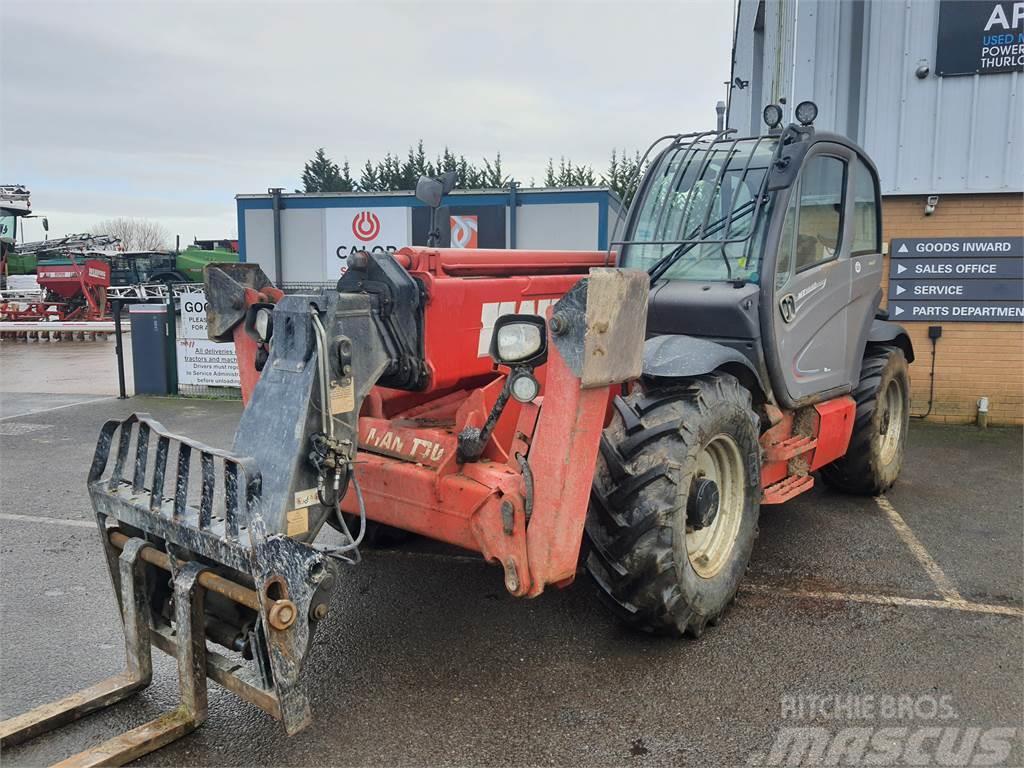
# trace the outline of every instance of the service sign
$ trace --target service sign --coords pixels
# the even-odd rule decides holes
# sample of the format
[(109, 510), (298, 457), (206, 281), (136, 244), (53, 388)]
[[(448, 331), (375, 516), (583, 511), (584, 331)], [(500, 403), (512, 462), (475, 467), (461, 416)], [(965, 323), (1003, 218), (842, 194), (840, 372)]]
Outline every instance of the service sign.
[(935, 72), (938, 76), (989, 74), (1017, 71), (1024, 71), (1024, 3), (1019, 0), (940, 0)]
[(358, 251), (392, 251), (409, 244), (409, 209), (404, 207), (350, 208), (325, 208), (325, 255), (326, 273), (328, 280), (335, 280), (345, 271), (348, 256)]
[(205, 292), (199, 291), (180, 294), (180, 323), (176, 348), (178, 377), (179, 384), (186, 385), (236, 387), (240, 386), (234, 343), (220, 343), (209, 340), (207, 333), (206, 301)]
[(950, 237), (946, 238), (913, 238), (893, 239), (890, 244), (888, 303), (890, 318), (901, 321), (941, 322), (1024, 322), (1024, 237)]

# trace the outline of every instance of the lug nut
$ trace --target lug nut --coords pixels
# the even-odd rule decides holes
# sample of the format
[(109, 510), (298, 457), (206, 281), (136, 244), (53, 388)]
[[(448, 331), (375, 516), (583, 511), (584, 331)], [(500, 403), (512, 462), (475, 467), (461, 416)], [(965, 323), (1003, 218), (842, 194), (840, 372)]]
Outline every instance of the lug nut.
[(282, 599), (274, 602), (269, 611), (269, 622), (274, 629), (281, 630), (286, 630), (294, 623), (297, 612), (294, 603), (288, 599)]

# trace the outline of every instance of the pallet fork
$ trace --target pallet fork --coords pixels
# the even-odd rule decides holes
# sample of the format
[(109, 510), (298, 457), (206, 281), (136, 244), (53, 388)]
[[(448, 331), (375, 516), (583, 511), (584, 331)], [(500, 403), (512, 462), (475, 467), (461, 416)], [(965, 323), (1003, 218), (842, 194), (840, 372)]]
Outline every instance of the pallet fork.
[[(148, 686), (152, 679), (151, 645), (176, 658), (181, 696), (180, 705), (160, 717), (63, 761), (60, 766), (122, 765), (168, 744), (197, 728), (207, 718), (207, 677), (281, 721), (290, 735), (304, 728), (311, 720), (309, 703), (296, 682), (316, 622), (326, 615), (328, 598), (336, 578), (336, 565), (310, 546), (284, 536), (268, 536), (259, 512), (261, 478), (252, 461), (173, 435), (144, 413), (108, 422), (103, 426), (89, 475), (89, 488), (123, 621), (127, 662), (122, 672), (95, 685), (0, 723), (0, 747), (10, 747), (48, 732), (121, 701)], [(215, 601), (224, 609), (253, 617), (246, 638), (235, 640), (234, 647), (251, 649), (256, 669), (240, 658), (207, 648), (207, 636), (217, 637), (217, 617), (208, 604)], [(166, 497), (163, 490), (171, 453), (177, 454), (172, 493)], [(112, 472), (104, 476), (116, 434), (117, 453)], [(199, 483), (189, 483), (192, 465), (200, 467)], [(124, 471), (131, 457), (134, 465), (129, 477)], [(155, 441), (154, 461), (149, 461), (150, 447)]]

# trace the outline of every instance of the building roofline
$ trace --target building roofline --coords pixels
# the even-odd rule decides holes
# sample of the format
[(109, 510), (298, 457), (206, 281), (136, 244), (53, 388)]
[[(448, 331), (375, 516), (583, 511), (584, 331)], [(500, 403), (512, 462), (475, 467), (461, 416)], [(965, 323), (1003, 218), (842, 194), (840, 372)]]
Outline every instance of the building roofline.
[[(390, 191), (312, 193), (296, 192), (282, 192), (281, 197), (286, 199), (347, 198), (392, 197), (414, 197), (415, 193), (410, 190)], [(600, 186), (590, 187), (543, 187), (517, 188), (516, 195), (523, 195), (561, 193), (606, 193), (618, 201), (618, 197), (611, 188)], [(494, 188), (490, 189), (454, 190), (445, 197), (452, 197), (476, 195), (508, 195), (510, 190), (503, 188)], [(235, 199), (271, 199), (272, 195), (268, 193), (241, 193), (235, 195)]]

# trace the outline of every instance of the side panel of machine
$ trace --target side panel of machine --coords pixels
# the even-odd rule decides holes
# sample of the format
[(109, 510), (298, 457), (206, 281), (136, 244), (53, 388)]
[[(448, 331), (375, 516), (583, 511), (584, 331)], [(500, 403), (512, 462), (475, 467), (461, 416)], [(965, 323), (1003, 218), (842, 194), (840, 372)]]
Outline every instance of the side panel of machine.
[[(782, 406), (793, 407), (849, 390), (854, 374), (848, 355), (852, 304), (854, 300), (854, 267), (849, 256), (847, 192), (848, 168), (855, 155), (849, 147), (829, 142), (817, 142), (807, 151), (796, 184), (778, 199), (773, 222), (774, 237), (769, 237), (767, 247), (774, 250), (765, 261), (765, 290), (762, 301), (766, 354), (776, 396)], [(857, 294), (862, 293), (870, 280), (857, 280)]]
[(534, 314), (544, 317), (551, 306), (581, 279), (582, 275), (552, 275), (466, 278), (414, 273), (414, 277), (424, 280), (427, 295), (426, 310), (430, 322), (425, 322), (424, 352), (430, 372), (429, 390), (447, 389), (472, 378), (492, 375), (494, 366), (488, 352), (495, 321), (502, 316), (512, 314)]

